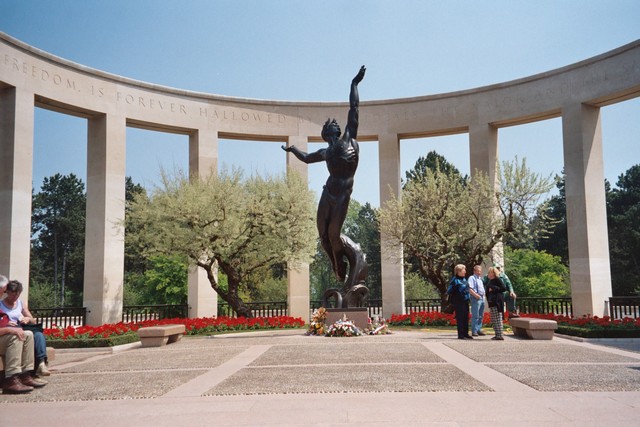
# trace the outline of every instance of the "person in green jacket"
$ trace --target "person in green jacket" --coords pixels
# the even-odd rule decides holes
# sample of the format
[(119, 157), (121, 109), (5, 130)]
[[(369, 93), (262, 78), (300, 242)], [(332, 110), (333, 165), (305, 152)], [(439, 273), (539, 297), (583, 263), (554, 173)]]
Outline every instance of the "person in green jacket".
[[(517, 295), (515, 294), (513, 286), (508, 276), (504, 273), (503, 268), (500, 264), (494, 264), (493, 266), (497, 271), (499, 273), (499, 277), (507, 288), (507, 290), (504, 294), (504, 299), (506, 303), (507, 314), (508, 318), (513, 318), (520, 317), (517, 313), (517, 311), (515, 303)], [(483, 278), (483, 282), (486, 288), (489, 281), (488, 277), (485, 275)]]
[(504, 294), (506, 305), (508, 318), (514, 318), (519, 317), (515, 304), (517, 295), (515, 294), (513, 286), (509, 278), (505, 273), (503, 267), (499, 264), (495, 264), (494, 266), (497, 270), (499, 272), (499, 276), (507, 288), (507, 290)]

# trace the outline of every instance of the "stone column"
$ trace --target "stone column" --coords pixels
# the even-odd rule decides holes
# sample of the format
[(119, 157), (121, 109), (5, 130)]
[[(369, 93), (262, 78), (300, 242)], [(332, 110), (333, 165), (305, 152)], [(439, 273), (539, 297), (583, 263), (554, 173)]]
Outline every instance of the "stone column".
[[(308, 321), (310, 317), (310, 289), (309, 264), (304, 264), (296, 267), (288, 265), (287, 279), (288, 289), (287, 293), (288, 297), (288, 311), (290, 316), (295, 317), (301, 317), (304, 321)], [(308, 181), (308, 165), (298, 160), (290, 151), (286, 156), (287, 173), (295, 172), (299, 174), (304, 181)], [(308, 146), (307, 137), (303, 136), (290, 136), (287, 142), (287, 146), (294, 145), (302, 151), (308, 151)]]
[(488, 124), (476, 124), (469, 127), (469, 147), (471, 176), (473, 176), (479, 171), (485, 173), (489, 178), (490, 182), (494, 184), (494, 188), (497, 184), (498, 156), (498, 133), (496, 128)]
[[(492, 187), (498, 190), (500, 185), (499, 181), (498, 170), (499, 161), (498, 154), (498, 133), (497, 128), (486, 123), (480, 124), (472, 124), (469, 128), (470, 173), (473, 178), (479, 171), (486, 174)], [(485, 260), (484, 265), (486, 267), (491, 266), (492, 261), (500, 264), (504, 264), (503, 246), (500, 241), (491, 252), (491, 260)], [(501, 215), (497, 210), (496, 215)]]
[[(217, 174), (218, 152), (218, 140), (217, 131), (212, 129), (200, 129), (189, 136), (189, 170), (190, 176), (204, 178), (212, 174)], [(189, 318), (208, 317), (217, 316), (217, 293), (213, 290), (204, 270), (195, 266), (190, 266), (188, 276), (188, 294)]]
[[(386, 235), (381, 232), (381, 267), (382, 285), (383, 317), (388, 319), (393, 314), (404, 314), (405, 308), (403, 257), (402, 249), (396, 249), (392, 248)], [(396, 134), (379, 135), (378, 141), (379, 157), (379, 170), (380, 206), (383, 207), (386, 201), (390, 199), (392, 195), (398, 197), (401, 193), (400, 141)]]
[(109, 114), (93, 117), (88, 120), (87, 185), (84, 288), (84, 306), (88, 309), (87, 320), (88, 325), (99, 325), (121, 321), (123, 300), (124, 254), (125, 171), (126, 137), (126, 121), (124, 117)]
[(34, 93), (14, 88), (0, 89), (0, 274), (21, 281), (24, 287), (22, 299), (28, 301), (31, 219), (34, 123)]
[(588, 314), (601, 316), (607, 314), (607, 300), (612, 295), (605, 196), (602, 150), (602, 140), (599, 108), (580, 104), (571, 104), (562, 109), (565, 173), (565, 186), (571, 287), (574, 316), (580, 316)]

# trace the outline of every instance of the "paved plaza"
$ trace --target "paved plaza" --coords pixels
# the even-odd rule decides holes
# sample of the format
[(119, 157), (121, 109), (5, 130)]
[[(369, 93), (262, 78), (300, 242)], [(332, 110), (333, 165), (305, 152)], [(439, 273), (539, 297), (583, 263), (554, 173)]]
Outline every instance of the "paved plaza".
[(504, 342), (490, 341), (491, 335), (470, 341), (457, 340), (454, 332), (394, 331), (392, 335), (345, 338), (306, 337), (302, 330), (256, 332), (210, 337), (185, 337), (180, 342), (159, 348), (140, 348), (138, 343), (105, 351), (59, 350), (51, 367), (50, 385), (26, 395), (0, 395), (3, 413), (12, 412), (12, 425), (82, 426), (317, 425), (411, 426), (416, 425), (476, 426), (491, 425), (640, 425), (640, 340), (613, 343), (620, 347), (576, 341), (557, 337), (550, 341), (533, 341), (507, 336)]

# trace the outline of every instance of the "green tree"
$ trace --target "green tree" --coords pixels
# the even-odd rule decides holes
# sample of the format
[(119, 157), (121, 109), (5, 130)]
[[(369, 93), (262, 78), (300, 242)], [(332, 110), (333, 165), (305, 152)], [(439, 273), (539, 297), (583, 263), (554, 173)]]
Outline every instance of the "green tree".
[(424, 180), (427, 176), (427, 170), (432, 172), (438, 170), (449, 176), (459, 177), (459, 179), (465, 181), (467, 177), (463, 177), (457, 168), (451, 163), (447, 161), (445, 157), (439, 154), (435, 151), (430, 151), (426, 157), (419, 157), (413, 168), (405, 172), (406, 182), (417, 181)]
[(519, 297), (570, 297), (569, 271), (559, 257), (544, 252), (526, 249), (517, 249), (513, 250), (507, 247), (505, 251), (505, 263), (508, 267), (508, 275)]
[(380, 246), (379, 215), (378, 210), (372, 207), (368, 202), (362, 205), (352, 200), (353, 205), (353, 209), (350, 209), (350, 217), (343, 228), (343, 232), (347, 235), (355, 242), (360, 245), (363, 251), (366, 255), (368, 270), (366, 285), (370, 291), (369, 298), (376, 299), (381, 299), (381, 267)]
[(150, 257), (148, 261), (150, 265), (144, 273), (143, 301), (147, 304), (186, 304), (188, 292), (188, 266), (187, 261), (183, 255), (155, 255)]
[(440, 298), (440, 293), (432, 284), (428, 282), (419, 274), (413, 271), (409, 271), (405, 273), (404, 281), (405, 295), (405, 299), (433, 299)]
[(568, 265), (569, 256), (568, 253), (568, 240), (565, 189), (565, 178), (563, 172), (562, 176), (555, 176), (556, 186), (560, 193), (551, 197), (546, 205), (539, 212), (534, 221), (534, 225), (548, 230), (548, 234), (540, 236), (535, 243), (534, 248), (540, 251), (544, 251), (552, 255), (559, 257), (565, 265)]
[(287, 286), (286, 277), (278, 277), (271, 275), (263, 278), (252, 297), (253, 301), (286, 301), (288, 297), (287, 292)]
[[(57, 296), (56, 305), (62, 306), (79, 304), (82, 298), (84, 271), (84, 245), (86, 198), (82, 181), (73, 174), (66, 175), (57, 174), (44, 179), (41, 190), (33, 196), (31, 263), (30, 269), (31, 283), (52, 283)], [(71, 291), (72, 301), (69, 301), (67, 291)]]
[(438, 289), (443, 299), (455, 264), (463, 263), (470, 269), (473, 265), (482, 263), (483, 259), (489, 255), (498, 242), (508, 236), (515, 238), (526, 230), (519, 226), (531, 217), (540, 198), (549, 191), (552, 185), (549, 178), (544, 178), (528, 169), (525, 159), (519, 163), (517, 159), (513, 162), (504, 162), (500, 171), (500, 191), (494, 192), (486, 176), (481, 173), (466, 181), (453, 174), (448, 174), (439, 170), (426, 170), (423, 178), (407, 182), (400, 198), (393, 198), (381, 210), (380, 219), (382, 232), (389, 236), (392, 249), (403, 248), (405, 257), (415, 260), (418, 272)]
[[(125, 261), (124, 270), (126, 275), (136, 275), (134, 274), (144, 275), (148, 263), (145, 257), (140, 252), (139, 248), (131, 242), (129, 236), (132, 232), (131, 227), (134, 225), (125, 221)], [(141, 198), (146, 198), (147, 196), (146, 190), (140, 184), (134, 183), (131, 177), (126, 177), (125, 184), (125, 215), (128, 215), (131, 208), (131, 205), (136, 197)]]
[[(31, 282), (29, 288), (29, 309), (35, 309), (50, 308), (57, 307), (60, 297), (53, 286), (49, 283)], [(67, 289), (67, 294), (64, 299), (71, 302), (72, 297)]]
[(309, 267), (310, 271), (310, 300), (321, 300), (325, 291), (330, 288), (336, 287), (335, 281), (335, 277), (332, 271), (330, 261), (323, 249), (320, 243), (319, 238), (316, 241), (316, 249)]
[(617, 186), (607, 193), (609, 244), (613, 295), (619, 296), (636, 295), (640, 294), (640, 164), (632, 167), (618, 177)]
[[(131, 223), (132, 241), (144, 248), (144, 254), (182, 255), (192, 264), (204, 269), (212, 288), (239, 316), (252, 317), (251, 312), (244, 303), (240, 292), (242, 287), (246, 288), (253, 272), (285, 262), (297, 263), (310, 261), (314, 245), (313, 196), (299, 176), (291, 173), (285, 177), (261, 177), (256, 175), (243, 180), (240, 172), (225, 172), (202, 179), (178, 173), (171, 177), (163, 174), (163, 187), (156, 190), (148, 197), (135, 197), (127, 219)], [(218, 268), (227, 276), (228, 288), (223, 290), (218, 281), (216, 272)]]

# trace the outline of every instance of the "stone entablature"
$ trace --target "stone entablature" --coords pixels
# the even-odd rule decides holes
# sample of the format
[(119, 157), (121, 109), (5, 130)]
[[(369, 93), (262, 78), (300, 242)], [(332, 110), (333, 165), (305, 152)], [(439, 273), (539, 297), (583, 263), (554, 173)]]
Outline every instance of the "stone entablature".
[[(87, 202), (87, 235), (85, 259), (85, 305), (90, 310), (89, 324), (118, 321), (122, 310), (123, 232), (115, 226), (124, 216), (126, 126), (185, 134), (189, 136), (189, 172), (203, 175), (217, 171), (219, 138), (277, 141), (296, 145), (305, 151), (308, 142), (320, 141), (320, 130), (327, 117), (345, 117), (348, 103), (278, 101), (228, 97), (188, 91), (137, 81), (96, 70), (59, 58), (0, 33), (0, 243), (0, 272), (28, 283), (34, 112), (36, 106), (88, 119)], [(398, 195), (401, 187), (400, 143), (402, 139), (468, 132), (471, 171), (482, 170), (495, 180), (499, 128), (562, 116), (572, 297), (575, 314), (604, 314), (606, 298), (611, 294), (599, 107), (640, 96), (640, 40), (569, 66), (504, 83), (443, 94), (361, 102), (359, 140), (378, 141), (381, 203), (389, 198), (389, 188)], [(404, 311), (403, 266), (383, 257), (382, 268), (384, 317)], [(189, 300), (191, 317), (216, 314), (215, 299), (202, 272), (192, 271), (189, 280)], [(309, 312), (308, 267), (289, 272), (289, 314), (306, 318)], [(307, 168), (287, 155), (287, 166), (307, 176)]]
[[(186, 133), (196, 129), (212, 129), (236, 137), (262, 136), (269, 140), (285, 141), (288, 135), (307, 135), (314, 140), (319, 140), (319, 130), (327, 117), (341, 117), (348, 108), (348, 103), (278, 101), (228, 97), (183, 90), (137, 81), (86, 67), (63, 59), (27, 45), (0, 32), (0, 82), (10, 86), (29, 88), (36, 96), (37, 103), (44, 107), (86, 117), (98, 113), (112, 113), (126, 117), (129, 122), (142, 126)], [(378, 135), (392, 133), (405, 137), (434, 135), (455, 132), (466, 132), (471, 123), (491, 123), (498, 127), (560, 116), (562, 107), (568, 103), (583, 103), (595, 106), (601, 106), (637, 96), (640, 92), (640, 40), (603, 54), (569, 66), (508, 82), (467, 90), (427, 96), (361, 102), (361, 134), (365, 139), (376, 140)]]

